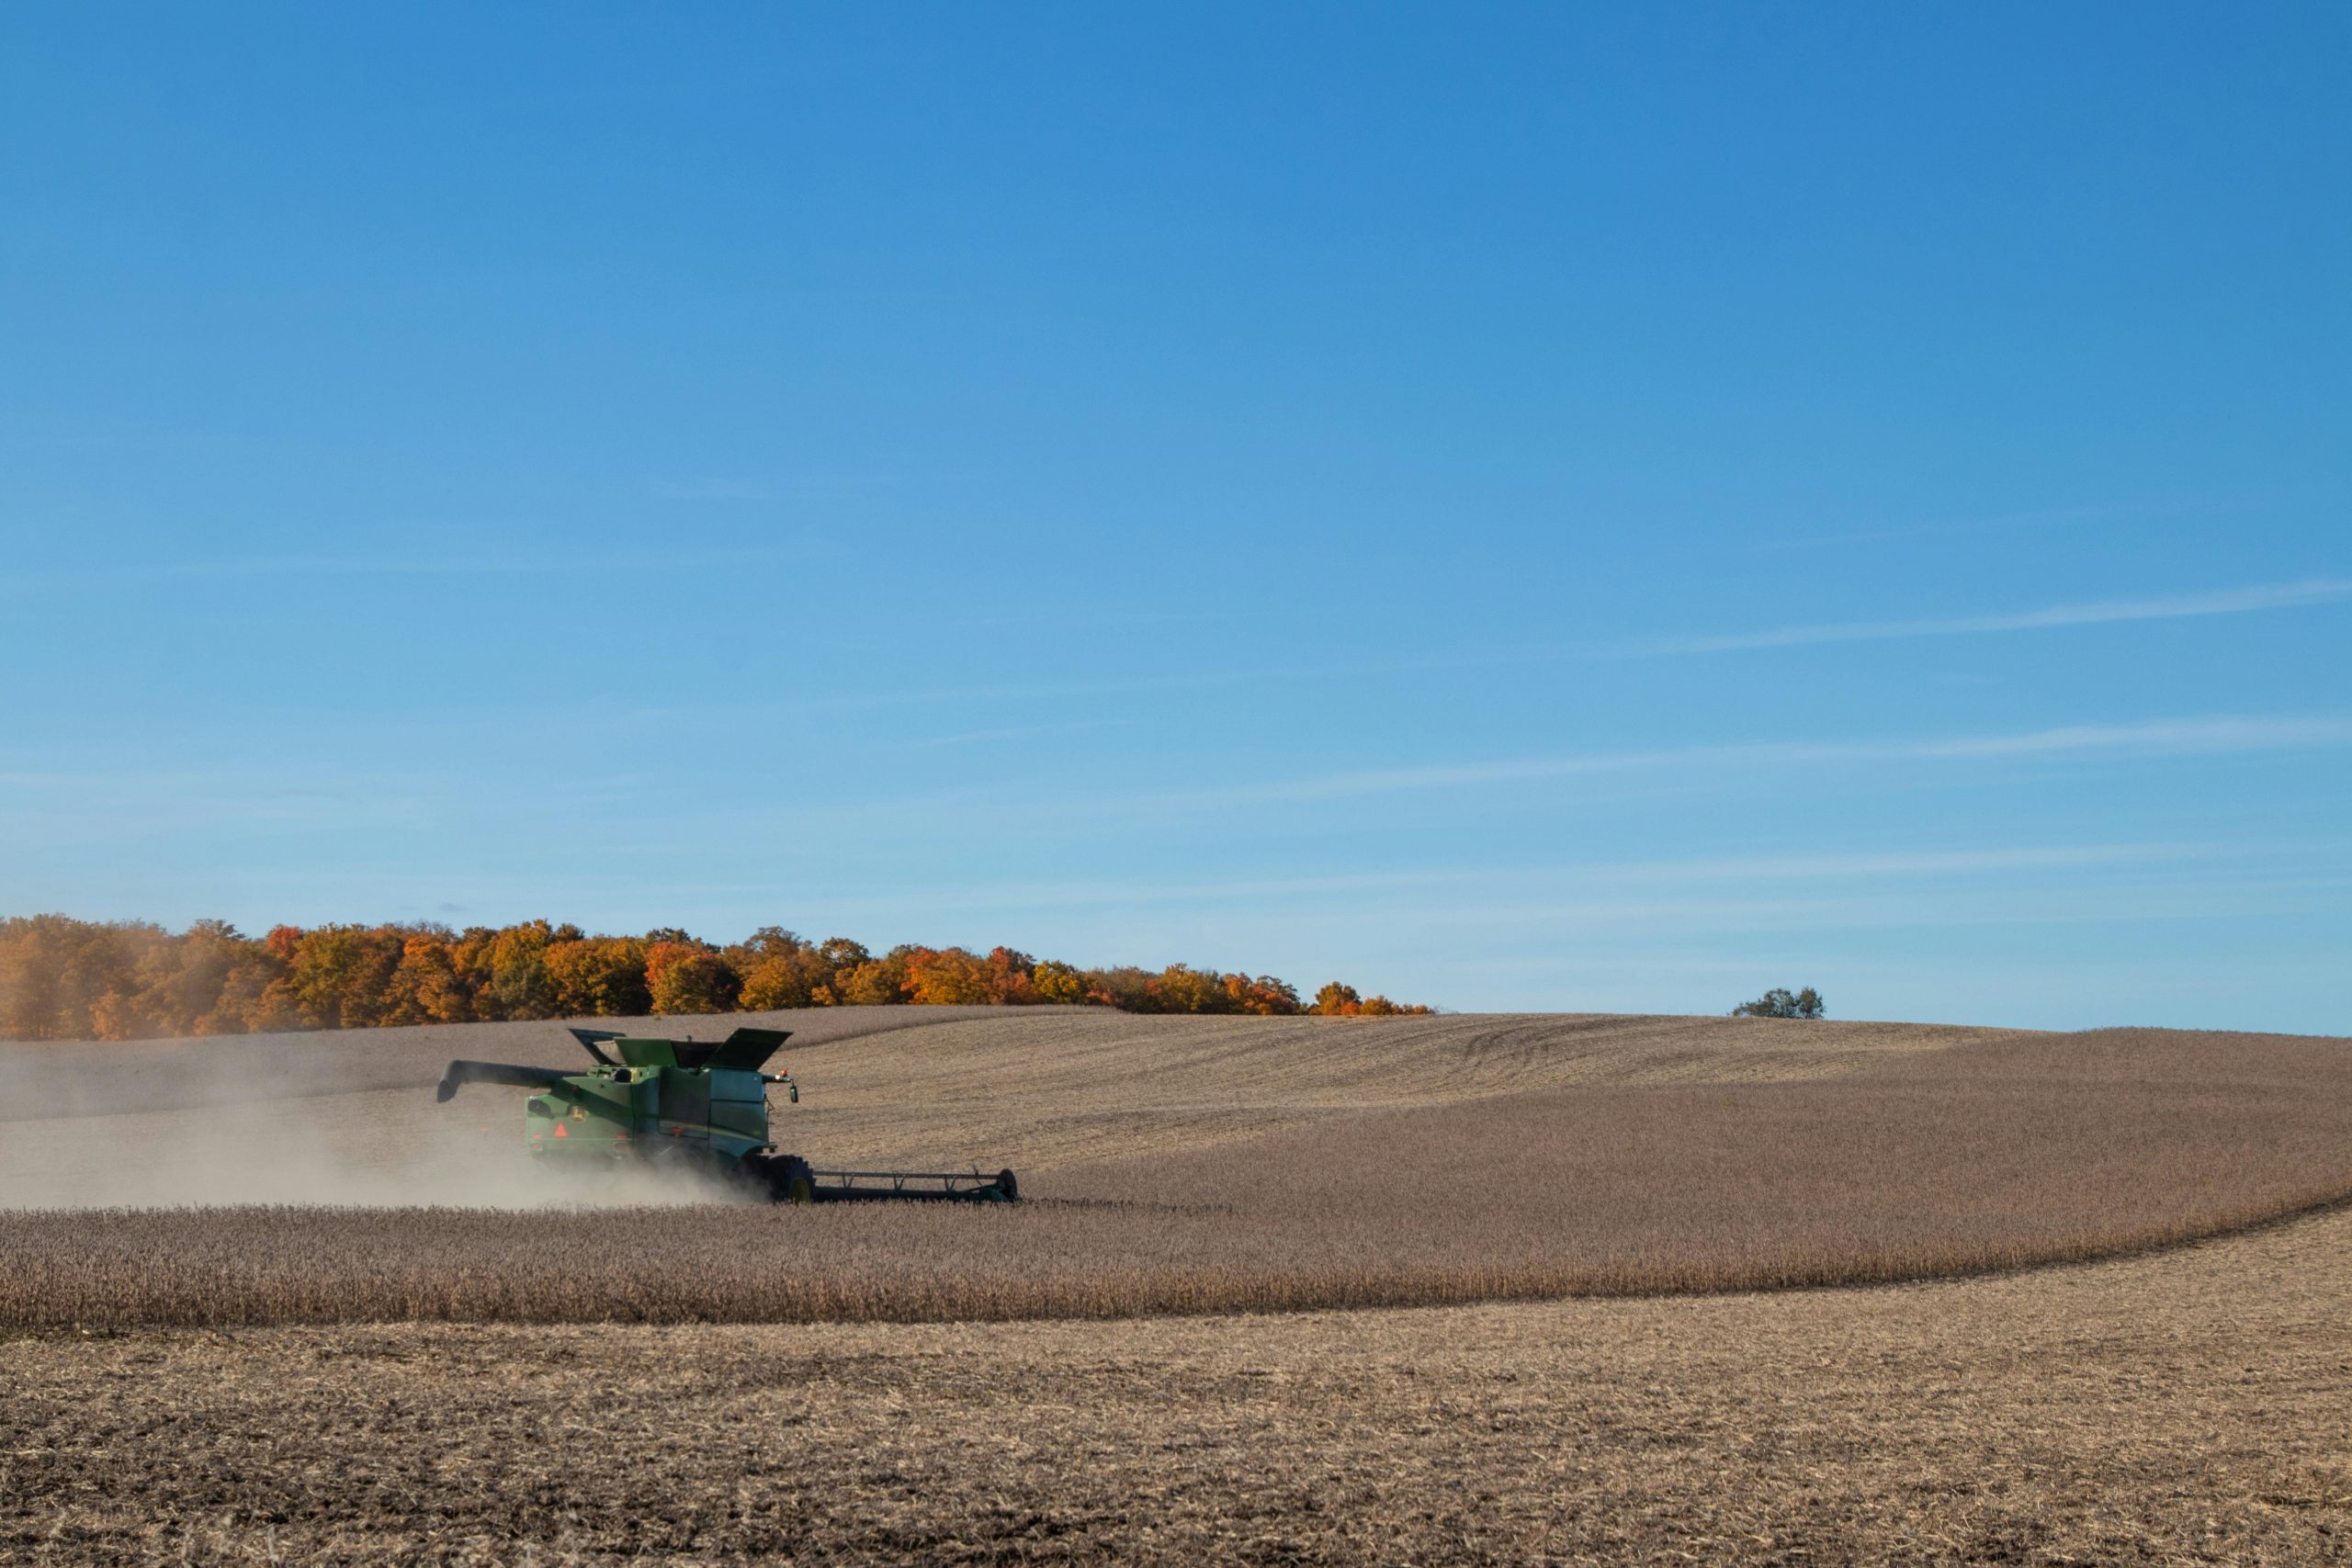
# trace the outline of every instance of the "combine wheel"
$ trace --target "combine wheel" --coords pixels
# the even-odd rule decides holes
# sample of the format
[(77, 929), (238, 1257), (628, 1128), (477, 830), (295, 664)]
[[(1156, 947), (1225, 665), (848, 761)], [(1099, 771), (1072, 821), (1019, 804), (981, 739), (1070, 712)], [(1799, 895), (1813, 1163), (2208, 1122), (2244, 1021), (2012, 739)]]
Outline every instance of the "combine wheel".
[(767, 1171), (770, 1197), (775, 1201), (795, 1204), (808, 1204), (814, 1201), (814, 1179), (811, 1168), (806, 1160), (797, 1156), (779, 1156), (768, 1161)]
[(1010, 1168), (1000, 1171), (995, 1182), (1004, 1202), (1017, 1201), (1019, 1198), (1017, 1180), (1014, 1173)]
[(736, 1170), (739, 1180), (760, 1198), (772, 1202), (807, 1203), (813, 1201), (813, 1175), (807, 1161), (796, 1156), (754, 1153), (745, 1156)]

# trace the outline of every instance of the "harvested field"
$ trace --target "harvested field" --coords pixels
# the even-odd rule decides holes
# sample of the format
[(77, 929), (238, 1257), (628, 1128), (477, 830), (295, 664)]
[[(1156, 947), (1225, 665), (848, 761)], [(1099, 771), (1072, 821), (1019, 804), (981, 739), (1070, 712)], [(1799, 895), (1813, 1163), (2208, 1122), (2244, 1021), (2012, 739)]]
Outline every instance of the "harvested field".
[[(0, 1323), (20, 1325), (251, 1325), (429, 1319), (537, 1323), (988, 1319), (1285, 1310), (1878, 1281), (2091, 1258), (2214, 1234), (2352, 1198), (2352, 1053), (2339, 1041), (2128, 1030), (2071, 1036), (1946, 1035), (1928, 1048), (1797, 1049), (1839, 1032), (1713, 1024), (1724, 1042), (1707, 1056), (1704, 1022), (1676, 1021), (1684, 1043), (1660, 1053), (1648, 1021), (1632, 1021), (1619, 1050), (1593, 1021), (1435, 1021), (1454, 1035), (1320, 1022), (1246, 1043), (1159, 1032), (1183, 1063), (1160, 1082), (1262, 1083), (1267, 1061), (1290, 1063), (1288, 1099), (1269, 1089), (1255, 1136), (1237, 1135), (1238, 1107), (1215, 1100), (1142, 1153), (1023, 1171), (1041, 1201), (1014, 1210), (685, 1208), (512, 1213), (406, 1209), (0, 1213)], [(1007, 1069), (1028, 1077), (1030, 1114), (1074, 1150), (1098, 1107), (1056, 1108), (1049, 1047)], [(1118, 1075), (1083, 1036), (1060, 1071), (1095, 1084)], [(1390, 1062), (1399, 1035), (1427, 1060), (1410, 1076)], [(1408, 1075), (1418, 1089), (1438, 1103), (1393, 1108)], [(1301, 1062), (1300, 1043), (1359, 1054)], [(943, 1028), (967, 1035), (995, 1021), (957, 1021)]]
[(1107, 1323), (702, 1327), (389, 1325), (18, 1337), (0, 1347), (0, 1561), (43, 1562), (616, 1563), (666, 1556), (690, 1562), (1662, 1563), (2337, 1563), (2351, 1562), (2352, 1215), (2339, 1214), (2150, 1258), (1955, 1283), (1756, 1295)]
[[(967, 1159), (1031, 1172), (1159, 1151), (1178, 1153), (1372, 1110), (1416, 1108), (1572, 1086), (1779, 1081), (1837, 1076), (1887, 1057), (2018, 1036), (2012, 1032), (1922, 1025), (1559, 1015), (1349, 1020), (1139, 1017), (1095, 1010), (890, 1007), (603, 1022), (714, 1037), (747, 1022), (793, 1031), (780, 1058), (806, 1085), (804, 1103), (775, 1107), (779, 1132), (826, 1164), (904, 1167)], [(454, 1055), (574, 1068), (585, 1059), (558, 1024), (517, 1022), (93, 1045), (0, 1043), (0, 1206), (245, 1202), (537, 1203), (560, 1196), (514, 1181), (514, 1095), (480, 1089), (444, 1108), (430, 1090)]]
[[(511, 1096), (436, 1121), (427, 1087), (448, 1055), (568, 1062), (560, 1036), (488, 1041), (427, 1030), (382, 1056), (321, 1067), (300, 1040), (146, 1047), (136, 1091), (0, 1126), (0, 1560), (39, 1562), (2351, 1562), (2352, 1213), (2339, 1212), (2133, 1258), (1942, 1283), (1603, 1300), (1485, 1299), (1853, 1280), (2085, 1257), (2230, 1227), (2352, 1193), (2352, 1050), (2339, 1041), (2124, 1031), (2070, 1036), (1697, 1020), (1473, 1019), (1261, 1024), (1077, 1015), (909, 1018), (793, 1057), (810, 1103), (781, 1114), (812, 1152), (874, 1164), (955, 1152), (1018, 1165), (1043, 1201), (1016, 1209), (415, 1208), (420, 1193), (544, 1201), (496, 1179), (514, 1153)], [(227, 1192), (276, 1200), (264, 1208), (26, 1209), (30, 1196), (195, 1198)], [(47, 1064), (0, 1054), (18, 1111), (87, 1056), (52, 1046)], [(1422, 1311), (1231, 1310), (1449, 1302)], [(379, 1206), (288, 1206), (305, 1194)]]

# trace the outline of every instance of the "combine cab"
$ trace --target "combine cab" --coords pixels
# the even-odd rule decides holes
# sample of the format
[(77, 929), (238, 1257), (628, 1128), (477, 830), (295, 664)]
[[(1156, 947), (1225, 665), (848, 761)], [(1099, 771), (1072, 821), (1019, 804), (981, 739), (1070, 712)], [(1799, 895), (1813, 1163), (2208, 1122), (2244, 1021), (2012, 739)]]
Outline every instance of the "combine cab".
[(879, 1172), (816, 1169), (800, 1156), (777, 1152), (770, 1139), (766, 1100), (770, 1086), (781, 1086), (797, 1103), (799, 1090), (788, 1074), (763, 1070), (789, 1032), (741, 1027), (720, 1043), (645, 1037), (576, 1028), (569, 1031), (596, 1061), (593, 1069), (572, 1075), (554, 1069), (460, 1060), (449, 1063), (435, 1095), (445, 1104), (468, 1082), (532, 1087), (525, 1110), (526, 1145), (532, 1156), (566, 1167), (590, 1168), (630, 1161), (698, 1170), (740, 1182), (774, 1201), (796, 1202), (881, 1200), (1012, 1201), (1019, 1198), (1015, 1174)]

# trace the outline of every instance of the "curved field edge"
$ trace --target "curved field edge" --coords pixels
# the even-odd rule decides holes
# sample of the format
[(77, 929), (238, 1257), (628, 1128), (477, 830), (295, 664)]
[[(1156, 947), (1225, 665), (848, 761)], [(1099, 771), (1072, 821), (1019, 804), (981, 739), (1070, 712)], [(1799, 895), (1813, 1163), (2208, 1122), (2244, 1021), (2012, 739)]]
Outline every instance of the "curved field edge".
[(1554, 1088), (1415, 1111), (1358, 1112), (1205, 1150), (1159, 1152), (1052, 1171), (1037, 1202), (1014, 1210), (899, 1206), (560, 1210), (249, 1208), (0, 1213), (0, 1325), (213, 1325), (418, 1320), (689, 1323), (1099, 1318), (1790, 1289), (1946, 1278), (2102, 1258), (2227, 1235), (2352, 1200), (2352, 1054), (2342, 1042), (2109, 1031), (2037, 1044), (1998, 1040), (1892, 1060), (1867, 1072), (1810, 1081)]

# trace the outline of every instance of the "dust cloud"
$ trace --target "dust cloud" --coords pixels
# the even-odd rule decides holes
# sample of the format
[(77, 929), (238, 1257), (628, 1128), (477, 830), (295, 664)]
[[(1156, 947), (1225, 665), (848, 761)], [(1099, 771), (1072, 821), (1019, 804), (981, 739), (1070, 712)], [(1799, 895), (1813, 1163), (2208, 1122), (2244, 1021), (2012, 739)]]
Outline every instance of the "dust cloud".
[[(503, 1207), (664, 1205), (745, 1201), (732, 1187), (692, 1172), (628, 1167), (600, 1174), (545, 1173), (524, 1150), (521, 1088), (471, 1084), (448, 1104), (435, 1103), (435, 1086), (448, 1060), (464, 1057), (580, 1071), (588, 1062), (560, 1021), (524, 1021), (135, 1042), (0, 1043), (0, 1209), (205, 1206), (243, 1204)], [(790, 1029), (796, 1048), (1003, 1011), (998, 1009), (842, 1008), (821, 1012), (596, 1020), (599, 1026), (723, 1034), (746, 1024)]]
[[(445, 1206), (512, 1209), (583, 1205), (659, 1205), (744, 1201), (722, 1181), (688, 1172), (632, 1167), (587, 1175), (547, 1172), (523, 1147), (523, 1089), (472, 1085), (446, 1105), (434, 1099), (441, 1054), (421, 1040), (403, 1051), (328, 1050), (282, 1038), (66, 1045), (0, 1043), (0, 1209), (143, 1208), (244, 1204), (372, 1207)], [(551, 1055), (544, 1043), (518, 1059)]]

